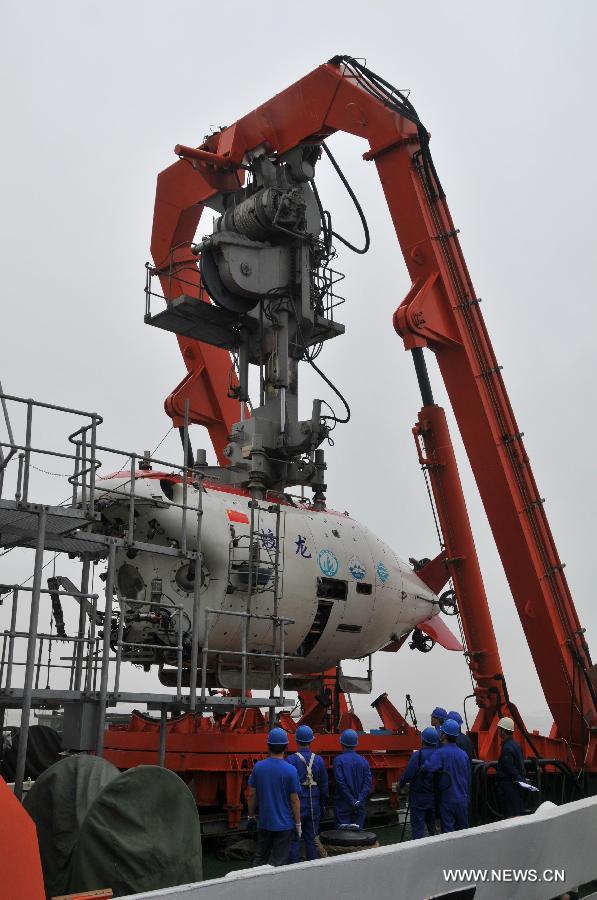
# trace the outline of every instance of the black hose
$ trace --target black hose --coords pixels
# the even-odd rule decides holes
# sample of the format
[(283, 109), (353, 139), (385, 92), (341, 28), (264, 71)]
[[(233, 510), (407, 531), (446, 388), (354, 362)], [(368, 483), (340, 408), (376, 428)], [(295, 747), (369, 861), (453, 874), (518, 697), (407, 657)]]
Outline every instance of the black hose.
[[(370, 247), (370, 235), (367, 222), (361, 206), (355, 194), (335, 158), (325, 143), (322, 143), (322, 147), (329, 159), (347, 191), (354, 204), (362, 224), (365, 238), (365, 242), (363, 248), (358, 248), (346, 239), (332, 229), (331, 234), (346, 246), (354, 252), (361, 255), (367, 253)], [(320, 212), (322, 208), (320, 203)]]
[(318, 206), (324, 238), (324, 243), (327, 255), (331, 253), (332, 232), (331, 221), (331, 215), (328, 211), (324, 210), (322, 204), (316, 184), (313, 179), (310, 183)]
[(476, 695), (474, 693), (466, 696), (463, 701), (463, 708), (466, 727), (467, 732), (471, 731), (470, 730), (466, 709), (466, 701), (469, 699), (476, 698)]
[(405, 94), (368, 68), (356, 59), (348, 55), (338, 55), (329, 60), (331, 64), (337, 65), (344, 64), (353, 75), (360, 86), (382, 104), (414, 124), (417, 128), (426, 183), (430, 200), (445, 196), (429, 148), (429, 133), (421, 121), (414, 106)]
[(319, 368), (310, 357), (307, 361), (326, 383), (330, 388), (339, 398), (344, 405), (346, 412), (346, 418), (339, 418), (335, 415), (331, 416), (322, 416), (322, 419), (330, 419), (339, 424), (345, 424), (349, 422), (351, 417), (351, 412), (349, 404), (339, 390), (323, 372)]
[(194, 457), (191, 443), (189, 435), (187, 429), (187, 433), (186, 448), (185, 445), (185, 430), (182, 426), (178, 428), (181, 440), (186, 458), (186, 464), (187, 468), (194, 468)]

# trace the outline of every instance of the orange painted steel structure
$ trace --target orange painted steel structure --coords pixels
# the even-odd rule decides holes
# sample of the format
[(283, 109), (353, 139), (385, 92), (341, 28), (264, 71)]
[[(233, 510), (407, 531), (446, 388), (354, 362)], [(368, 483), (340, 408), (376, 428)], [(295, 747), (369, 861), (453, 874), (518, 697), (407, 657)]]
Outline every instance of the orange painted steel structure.
[(4, 780), (0, 777), (0, 834), (2, 838), (2, 851), (0, 855), (0, 896), (12, 900), (45, 900), (46, 895), (43, 878), (36, 828), (34, 822)]
[[(265, 736), (268, 729), (267, 720), (257, 709), (239, 709), (218, 721), (190, 713), (167, 721), (165, 766), (182, 775), (193, 793), (200, 809), (224, 809), (229, 828), (236, 828), (241, 820), (248, 778), (255, 762), (267, 756)], [(396, 806), (398, 798), (392, 787), (398, 780), (414, 747), (419, 746), (420, 738), (413, 728), (409, 726), (386, 698), (382, 697), (376, 702), (385, 703), (384, 714), (387, 724), (395, 726), (392, 734), (361, 734), (358, 751), (367, 758), (372, 769), (375, 788), (388, 794), (391, 806)], [(160, 722), (134, 712), (130, 725), (123, 729), (113, 725), (106, 733), (105, 757), (122, 770), (141, 764), (156, 764)], [(340, 750), (337, 733), (318, 733), (313, 747), (331, 769), (333, 759)], [(289, 733), (289, 753), (297, 749), (293, 735), (298, 723), (283, 713), (279, 722)], [(347, 711), (340, 721), (340, 729), (356, 726), (360, 731), (363, 727), (357, 717)]]
[[(549, 737), (529, 736), (515, 707), (509, 702), (488, 604), (444, 411), (431, 402), (421, 409), (414, 431), (421, 463), (428, 471), (442, 531), (447, 572), (454, 584), (479, 711), (473, 729), (481, 759), (496, 758), (498, 747), (496, 728), (498, 716), (508, 710), (515, 718), (526, 752), (568, 762), (574, 770), (594, 770), (597, 763), (595, 741), (596, 703), (588, 675), (590, 656), (524, 446), (441, 186), (425, 152), (427, 136), (420, 126), (367, 90), (367, 80), (338, 57), (317, 69), (229, 127), (209, 136), (199, 148), (176, 147), (180, 159), (158, 176), (151, 248), (167, 302), (194, 288), (198, 300), (210, 302), (201, 290), (197, 262), (190, 251), (205, 203), (216, 194), (242, 185), (247, 154), (260, 148), (278, 156), (303, 143), (320, 142), (339, 130), (364, 139), (370, 147), (363, 157), (376, 165), (412, 286), (392, 320), (407, 349), (428, 348), (435, 353), (543, 690), (554, 721)], [(230, 360), (227, 352), (187, 338), (178, 338), (189, 374), (166, 402), (166, 410), (179, 425), (188, 399), (191, 422), (206, 425), (220, 462), (231, 424), (239, 419), (239, 403), (228, 394)], [(370, 736), (378, 748), (404, 756), (410, 747), (397, 746), (394, 735)], [(236, 746), (246, 748), (249, 735), (229, 733), (219, 751), (234, 754)], [(168, 754), (168, 765), (183, 764)]]

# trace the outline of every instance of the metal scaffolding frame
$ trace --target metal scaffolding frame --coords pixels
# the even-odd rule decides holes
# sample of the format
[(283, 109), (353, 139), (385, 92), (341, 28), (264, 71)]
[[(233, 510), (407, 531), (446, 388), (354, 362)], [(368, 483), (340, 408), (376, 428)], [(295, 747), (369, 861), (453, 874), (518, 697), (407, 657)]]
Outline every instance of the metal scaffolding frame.
[[(128, 649), (142, 648), (165, 651), (164, 645), (136, 644), (124, 637), (125, 612), (137, 605), (150, 605), (150, 601), (118, 598), (120, 611), (116, 641), (112, 630), (117, 550), (173, 556), (201, 571), (202, 559), (203, 476), (204, 452), (199, 451), (193, 464), (188, 458), (188, 403), (182, 432), (184, 456), (182, 465), (155, 458), (147, 451), (141, 454), (98, 444), (98, 429), (103, 420), (98, 414), (5, 394), (0, 386), (0, 396), (6, 439), (0, 440), (0, 548), (6, 553), (15, 548), (34, 549), (33, 584), (0, 584), (0, 602), (11, 596), (10, 625), (0, 633), (0, 728), (7, 709), (21, 710), (15, 781), (15, 796), (22, 797), (31, 709), (74, 709), (80, 721), (91, 711), (93, 736), (85, 749), (103, 754), (107, 709), (123, 703), (143, 705), (160, 713), (159, 765), (164, 765), (168, 712), (207, 711), (230, 705), (230, 698), (210, 694), (207, 684), (207, 659), (214, 654), (217, 668), (224, 653), (237, 658), (241, 672), (241, 695), (234, 698), (235, 705), (269, 707), (272, 723), (276, 708), (291, 705), (284, 695), (285, 660), (284, 628), (294, 620), (279, 615), (280, 565), (280, 504), (251, 502), (246, 610), (201, 609), (201, 576), (194, 579), (190, 656), (185, 659), (182, 625), (182, 603), (171, 607), (178, 614), (176, 645), (166, 648), (176, 656), (176, 688), (174, 693), (145, 693), (122, 690), (122, 663)], [(155, 464), (182, 478), (182, 503), (169, 503), (181, 509), (181, 540), (178, 548), (139, 540), (135, 534), (136, 482), (139, 470), (149, 469)], [(126, 471), (130, 473), (127, 493), (113, 491), (119, 501), (128, 503), (128, 520), (122, 537), (102, 533), (97, 497), (109, 495), (111, 489), (97, 484), (98, 471), (110, 456), (126, 460)], [(40, 457), (67, 461), (73, 474), (63, 476), (69, 485), (69, 499), (58, 504), (32, 503), (32, 479), (37, 473), (54, 474), (33, 464)], [(78, 427), (67, 434), (68, 450), (51, 449), (32, 443), (36, 410), (57, 416), (77, 417)], [(209, 646), (209, 624), (223, 615), (243, 617), (242, 646), (236, 651), (219, 651)], [(64, 628), (39, 632), (41, 605), (48, 600), (60, 604), (69, 601), (76, 605), (77, 633), (67, 635)], [(42, 587), (44, 553), (50, 551), (77, 559), (80, 566), (78, 586), (65, 577), (54, 578), (48, 588)], [(256, 536), (260, 511), (276, 514), (275, 552), (273, 560), (261, 561)], [(262, 566), (269, 566), (274, 614), (258, 615), (252, 609), (252, 598)], [(252, 658), (270, 667), (270, 690), (267, 698), (252, 698), (246, 684)], [(269, 620), (272, 625), (271, 652), (251, 652), (248, 638), (251, 619)], [(91, 566), (99, 561), (106, 562), (105, 589), (101, 594), (90, 589)], [(11, 404), (25, 408), (25, 436), (19, 443), (9, 415)], [(187, 517), (195, 516), (195, 550), (187, 545)], [(28, 627), (18, 628), (18, 614), (29, 603)], [(196, 507), (188, 502), (189, 483), (199, 487)], [(15, 485), (12, 497), (3, 496), (9, 472)], [(50, 686), (59, 673), (68, 673), (68, 684)], [(204, 646), (199, 646), (201, 616), (206, 626)], [(15, 686), (15, 671), (23, 669), (22, 686)], [(51, 657), (55, 647), (62, 647), (58, 662)], [(17, 659), (17, 648), (24, 647), (24, 659)], [(40, 685), (41, 671), (46, 671), (46, 686)], [(188, 673), (188, 691), (185, 687), (185, 669)]]

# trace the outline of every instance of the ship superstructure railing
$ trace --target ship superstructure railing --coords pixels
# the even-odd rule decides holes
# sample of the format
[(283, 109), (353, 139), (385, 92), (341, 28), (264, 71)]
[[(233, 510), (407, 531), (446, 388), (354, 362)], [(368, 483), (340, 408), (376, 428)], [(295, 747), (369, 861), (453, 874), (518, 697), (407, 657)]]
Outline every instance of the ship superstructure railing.
[[(72, 485), (74, 478), (81, 483), (84, 494), (84, 504), (90, 516), (94, 514), (96, 472), (102, 466), (97, 457), (97, 430), (103, 421), (99, 414), (74, 408), (11, 395), (3, 392), (0, 386), (0, 397), (7, 440), (0, 441), (0, 500), (4, 484), (4, 478), (7, 466), (17, 456), (18, 468), (16, 479), (15, 500), (26, 505), (29, 500), (32, 470), (47, 474), (53, 474), (33, 464), (33, 458), (42, 457), (70, 461), (73, 466), (73, 473), (66, 476)], [(33, 443), (34, 423), (34, 411), (40, 415), (41, 410), (52, 413), (58, 413), (83, 419), (84, 423), (69, 435), (69, 441), (77, 446), (74, 452), (38, 446)], [(25, 419), (24, 436), (22, 442), (16, 438), (9, 410), (9, 403), (25, 408)], [(71, 505), (76, 506), (76, 498), (73, 493)]]
[[(205, 613), (201, 606), (202, 539), (204, 450), (190, 458), (188, 403), (181, 432), (183, 459), (179, 464), (147, 452), (129, 452), (100, 443), (100, 414), (6, 394), (0, 388), (0, 529), (1, 574), (0, 609), (4, 627), (0, 632), (0, 729), (5, 730), (7, 710), (20, 711), (18, 759), (15, 776), (15, 795), (22, 796), (30, 721), (34, 710), (63, 710), (65, 749), (103, 755), (109, 709), (144, 705), (161, 716), (157, 764), (165, 763), (168, 716), (187, 711), (199, 714), (222, 708), (223, 697), (212, 696), (201, 682), (199, 663), (216, 651), (207, 643), (200, 647)], [(190, 623), (182, 620), (190, 612), (183, 603), (165, 602), (172, 621), (171, 642), (144, 644), (127, 634), (127, 616), (143, 606), (159, 605), (157, 582), (146, 597), (126, 597), (117, 587), (117, 563), (125, 553), (133, 558), (141, 553), (169, 557), (195, 570)], [(269, 656), (249, 648), (249, 624), (260, 612), (240, 613), (246, 620), (244, 644), (239, 653), (245, 686), (255, 654), (272, 669), (269, 698), (251, 698), (247, 687), (238, 702), (250, 706), (269, 706), (272, 722), (276, 706), (293, 705), (284, 698), (284, 628), (293, 621), (278, 615), (281, 562), (279, 504), (263, 508), (276, 516), (275, 549), (271, 549), (269, 565), (272, 606), (272, 638)], [(161, 666), (174, 664), (173, 690), (126, 690), (124, 662), (132, 663), (146, 649)], [(180, 511), (179, 542), (149, 532), (143, 512), (154, 501)], [(139, 480), (153, 471), (177, 488), (157, 499), (160, 477), (156, 478), (156, 495), (141, 489)], [(33, 573), (25, 580), (13, 577), (27, 551), (33, 552)], [(61, 428), (63, 417), (78, 417), (77, 427)], [(251, 543), (261, 512), (251, 511)], [(102, 590), (95, 587), (98, 566), (104, 567)], [(118, 505), (124, 513), (110, 520), (111, 506)], [(51, 565), (52, 576), (44, 586), (45, 569)], [(110, 459), (117, 460), (115, 475), (110, 476)], [(59, 501), (47, 502), (55, 495), (58, 478)], [(42, 434), (54, 443), (46, 447)], [(279, 693), (274, 690), (275, 680), (281, 685)], [(220, 609), (206, 615), (224, 615)], [(249, 588), (250, 606), (255, 593)]]
[[(259, 705), (273, 707), (285, 705), (284, 687), (285, 669), (285, 627), (296, 622), (292, 618), (275, 615), (263, 615), (246, 611), (206, 608), (204, 612), (206, 637), (201, 651), (202, 660), (201, 675), (201, 704), (209, 701), (207, 678), (210, 654), (214, 655), (220, 663), (222, 657), (232, 658), (241, 662), (240, 684), (240, 697), (234, 700), (241, 705), (250, 705), (250, 699), (248, 693), (249, 660), (253, 658), (270, 663), (270, 696), (266, 698), (259, 698)], [(209, 638), (210, 618), (227, 617), (242, 619), (240, 650), (227, 650), (209, 647)], [(249, 650), (249, 628), (252, 620), (271, 622), (273, 631), (273, 650)], [(279, 695), (275, 694), (275, 683), (279, 684)]]
[[(152, 298), (159, 300), (159, 309), (163, 310), (164, 300), (169, 308), (182, 296), (200, 302), (199, 298), (208, 296), (200, 273), (197, 267), (197, 258), (189, 253), (189, 259), (175, 258), (171, 250), (168, 262), (160, 268), (145, 263), (145, 322), (152, 324)], [(317, 270), (313, 277), (313, 288), (311, 296), (311, 302), (317, 314), (333, 322), (335, 310), (346, 302), (346, 298), (337, 292), (338, 285), (345, 279), (345, 275), (328, 265)], [(175, 295), (175, 300), (170, 299)]]

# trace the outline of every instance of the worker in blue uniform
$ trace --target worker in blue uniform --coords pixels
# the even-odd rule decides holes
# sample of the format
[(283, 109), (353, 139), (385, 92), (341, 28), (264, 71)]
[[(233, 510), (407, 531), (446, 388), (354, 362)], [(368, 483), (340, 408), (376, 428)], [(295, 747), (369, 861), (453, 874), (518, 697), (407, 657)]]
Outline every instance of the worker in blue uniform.
[(437, 706), (432, 710), (431, 716), (431, 725), (436, 728), (441, 740), (441, 734), (440, 732), (441, 726), (447, 718), (447, 711), (443, 707)]
[(506, 818), (522, 815), (524, 811), (523, 790), (517, 782), (526, 782), (526, 772), (522, 747), (513, 739), (514, 723), (510, 717), (502, 717), (498, 723), (498, 733), (501, 743), (501, 748), (496, 771), (498, 792), (502, 815)]
[(423, 764), (423, 773), (436, 776), (435, 781), (439, 799), (439, 812), (443, 832), (451, 832), (468, 828), (468, 817), (470, 797), (470, 782), (471, 764), (467, 754), (456, 745), (456, 739), (459, 732), (458, 722), (447, 718), (441, 727), (441, 744), (430, 760)]
[[(288, 864), (292, 839), (296, 833), (300, 840), (301, 830), (300, 807), (299, 795), (301, 788), (296, 769), (285, 760), (284, 753), (288, 745), (288, 736), (282, 728), (274, 727), (268, 735), (269, 757), (256, 763), (250, 776), (247, 790), (248, 820), (247, 825), (249, 833), (257, 833), (257, 849), (252, 865), (256, 866), (268, 863), (274, 866), (282, 866)], [(258, 824), (255, 816), (258, 809)]]
[(371, 791), (372, 781), (370, 766), (366, 759), (359, 755), (355, 749), (358, 743), (358, 735), (353, 729), (347, 729), (340, 735), (340, 742), (343, 752), (334, 758), (333, 769), (335, 784), (333, 803), (334, 813), (334, 824), (336, 828), (349, 824), (356, 824), (362, 829), (364, 828), (366, 812), (366, 800)]
[(409, 796), (409, 802), (412, 840), (435, 834), (435, 800), (432, 776), (422, 770), (424, 763), (430, 760), (439, 745), (439, 737), (435, 727), (429, 726), (423, 730), (421, 735), (422, 743), (421, 749), (413, 751), (406, 768), (400, 779), (399, 788), (410, 785)]
[[(302, 836), (305, 842), (306, 860), (318, 859), (318, 853), (315, 839), (319, 832), (320, 821), (325, 813), (328, 797), (328, 776), (323, 759), (312, 751), (310, 746), (314, 739), (313, 729), (306, 725), (300, 725), (295, 734), (298, 750), (287, 758), (288, 762), (296, 768), (301, 786), (300, 801)], [(296, 832), (291, 845), (289, 863), (295, 863), (300, 861), (300, 841)]]
[(473, 743), (468, 735), (462, 732), (463, 719), (459, 712), (455, 711), (448, 711), (447, 718), (457, 722), (459, 726), (459, 733), (456, 739), (456, 745), (466, 752), (472, 762), (475, 756), (475, 751)]

